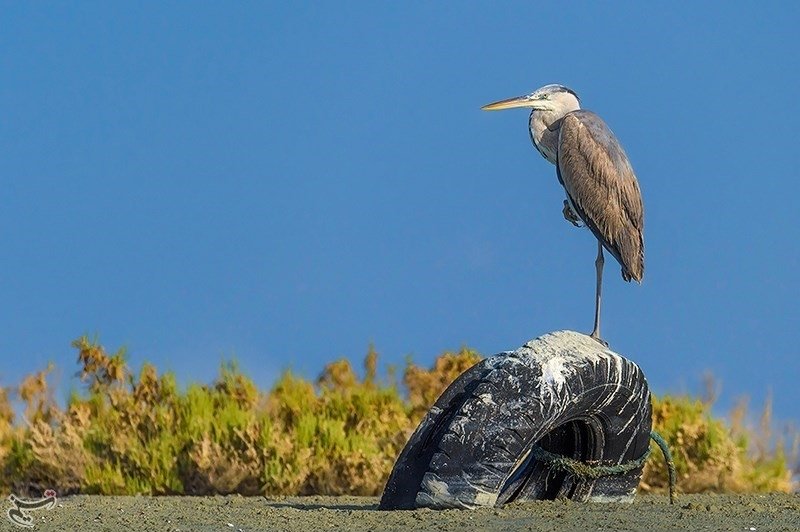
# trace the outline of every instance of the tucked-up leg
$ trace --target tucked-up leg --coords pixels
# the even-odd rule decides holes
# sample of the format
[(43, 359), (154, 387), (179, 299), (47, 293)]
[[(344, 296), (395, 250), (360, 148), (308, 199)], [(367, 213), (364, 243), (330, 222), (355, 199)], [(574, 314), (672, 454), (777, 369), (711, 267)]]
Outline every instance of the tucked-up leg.
[(565, 219), (575, 226), (578, 227), (583, 227), (584, 224), (580, 218), (575, 212), (572, 208), (568, 200), (564, 200), (563, 205), (562, 213)]

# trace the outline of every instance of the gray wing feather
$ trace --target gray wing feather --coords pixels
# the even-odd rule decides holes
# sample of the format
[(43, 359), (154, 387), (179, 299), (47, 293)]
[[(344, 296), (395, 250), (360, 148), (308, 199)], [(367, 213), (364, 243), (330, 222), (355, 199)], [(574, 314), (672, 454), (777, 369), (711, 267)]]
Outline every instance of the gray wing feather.
[(643, 206), (638, 182), (624, 151), (614, 135), (600, 117), (590, 111), (580, 110), (568, 114), (563, 118), (559, 134), (557, 171), (560, 179), (579, 215), (595, 235), (621, 264), (623, 277), (626, 281), (632, 279), (641, 282), (644, 271), (643, 217)]

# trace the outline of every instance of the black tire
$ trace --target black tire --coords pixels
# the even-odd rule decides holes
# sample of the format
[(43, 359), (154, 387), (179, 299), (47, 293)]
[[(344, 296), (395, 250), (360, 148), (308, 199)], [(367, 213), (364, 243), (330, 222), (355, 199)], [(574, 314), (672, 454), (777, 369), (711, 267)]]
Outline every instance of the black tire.
[(492, 370), (500, 361), (500, 357), (491, 357), (482, 360), (460, 375), (442, 394), (426, 414), (398, 457), (382, 494), (379, 509), (390, 510), (416, 508), (416, 499), (423, 477), (427, 473), (429, 463), (438, 450), (441, 438), (446, 432), (452, 419), (486, 374)]
[[(384, 509), (421, 507), (442, 508), (469, 508), (483, 506), (499, 506), (512, 501), (563, 498), (579, 501), (632, 502), (641, 476), (642, 466), (623, 474), (592, 479), (583, 479), (554, 469), (530, 455), (534, 444), (552, 453), (593, 464), (611, 466), (638, 460), (648, 451), (651, 423), (650, 395), (645, 377), (636, 364), (610, 351), (588, 336), (567, 330), (543, 336), (510, 353), (505, 353), (486, 359), (466, 372), (449, 387), (423, 421), (399, 457), (379, 506)], [(411, 492), (417, 491), (411, 504)]]

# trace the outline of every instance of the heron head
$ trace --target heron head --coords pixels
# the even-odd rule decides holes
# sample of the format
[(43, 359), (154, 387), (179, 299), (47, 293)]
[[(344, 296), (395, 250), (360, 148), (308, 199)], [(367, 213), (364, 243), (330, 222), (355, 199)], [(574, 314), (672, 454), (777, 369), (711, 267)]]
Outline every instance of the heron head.
[(530, 94), (498, 101), (485, 105), (480, 109), (489, 111), (516, 108), (530, 108), (534, 110), (554, 112), (561, 114), (580, 109), (580, 99), (574, 91), (562, 85), (556, 84), (551, 84), (540, 88)]

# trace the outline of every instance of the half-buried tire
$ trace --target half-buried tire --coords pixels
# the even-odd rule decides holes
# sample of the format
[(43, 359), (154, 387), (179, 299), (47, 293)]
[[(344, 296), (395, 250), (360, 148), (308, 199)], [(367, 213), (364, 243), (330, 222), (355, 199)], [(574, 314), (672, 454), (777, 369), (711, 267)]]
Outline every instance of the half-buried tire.
[(512, 501), (563, 498), (579, 501), (632, 502), (641, 476), (642, 466), (628, 467), (626, 471), (594, 478), (569, 472), (542, 457), (541, 450), (593, 466), (613, 466), (636, 463), (648, 452), (651, 423), (650, 393), (644, 375), (636, 364), (609, 350), (588, 336), (570, 331), (562, 331), (541, 336), (517, 350), (485, 359), (463, 374), (445, 391), (420, 424), (397, 460), (380, 502), (380, 509), (437, 508), (466, 508), (502, 505)]

